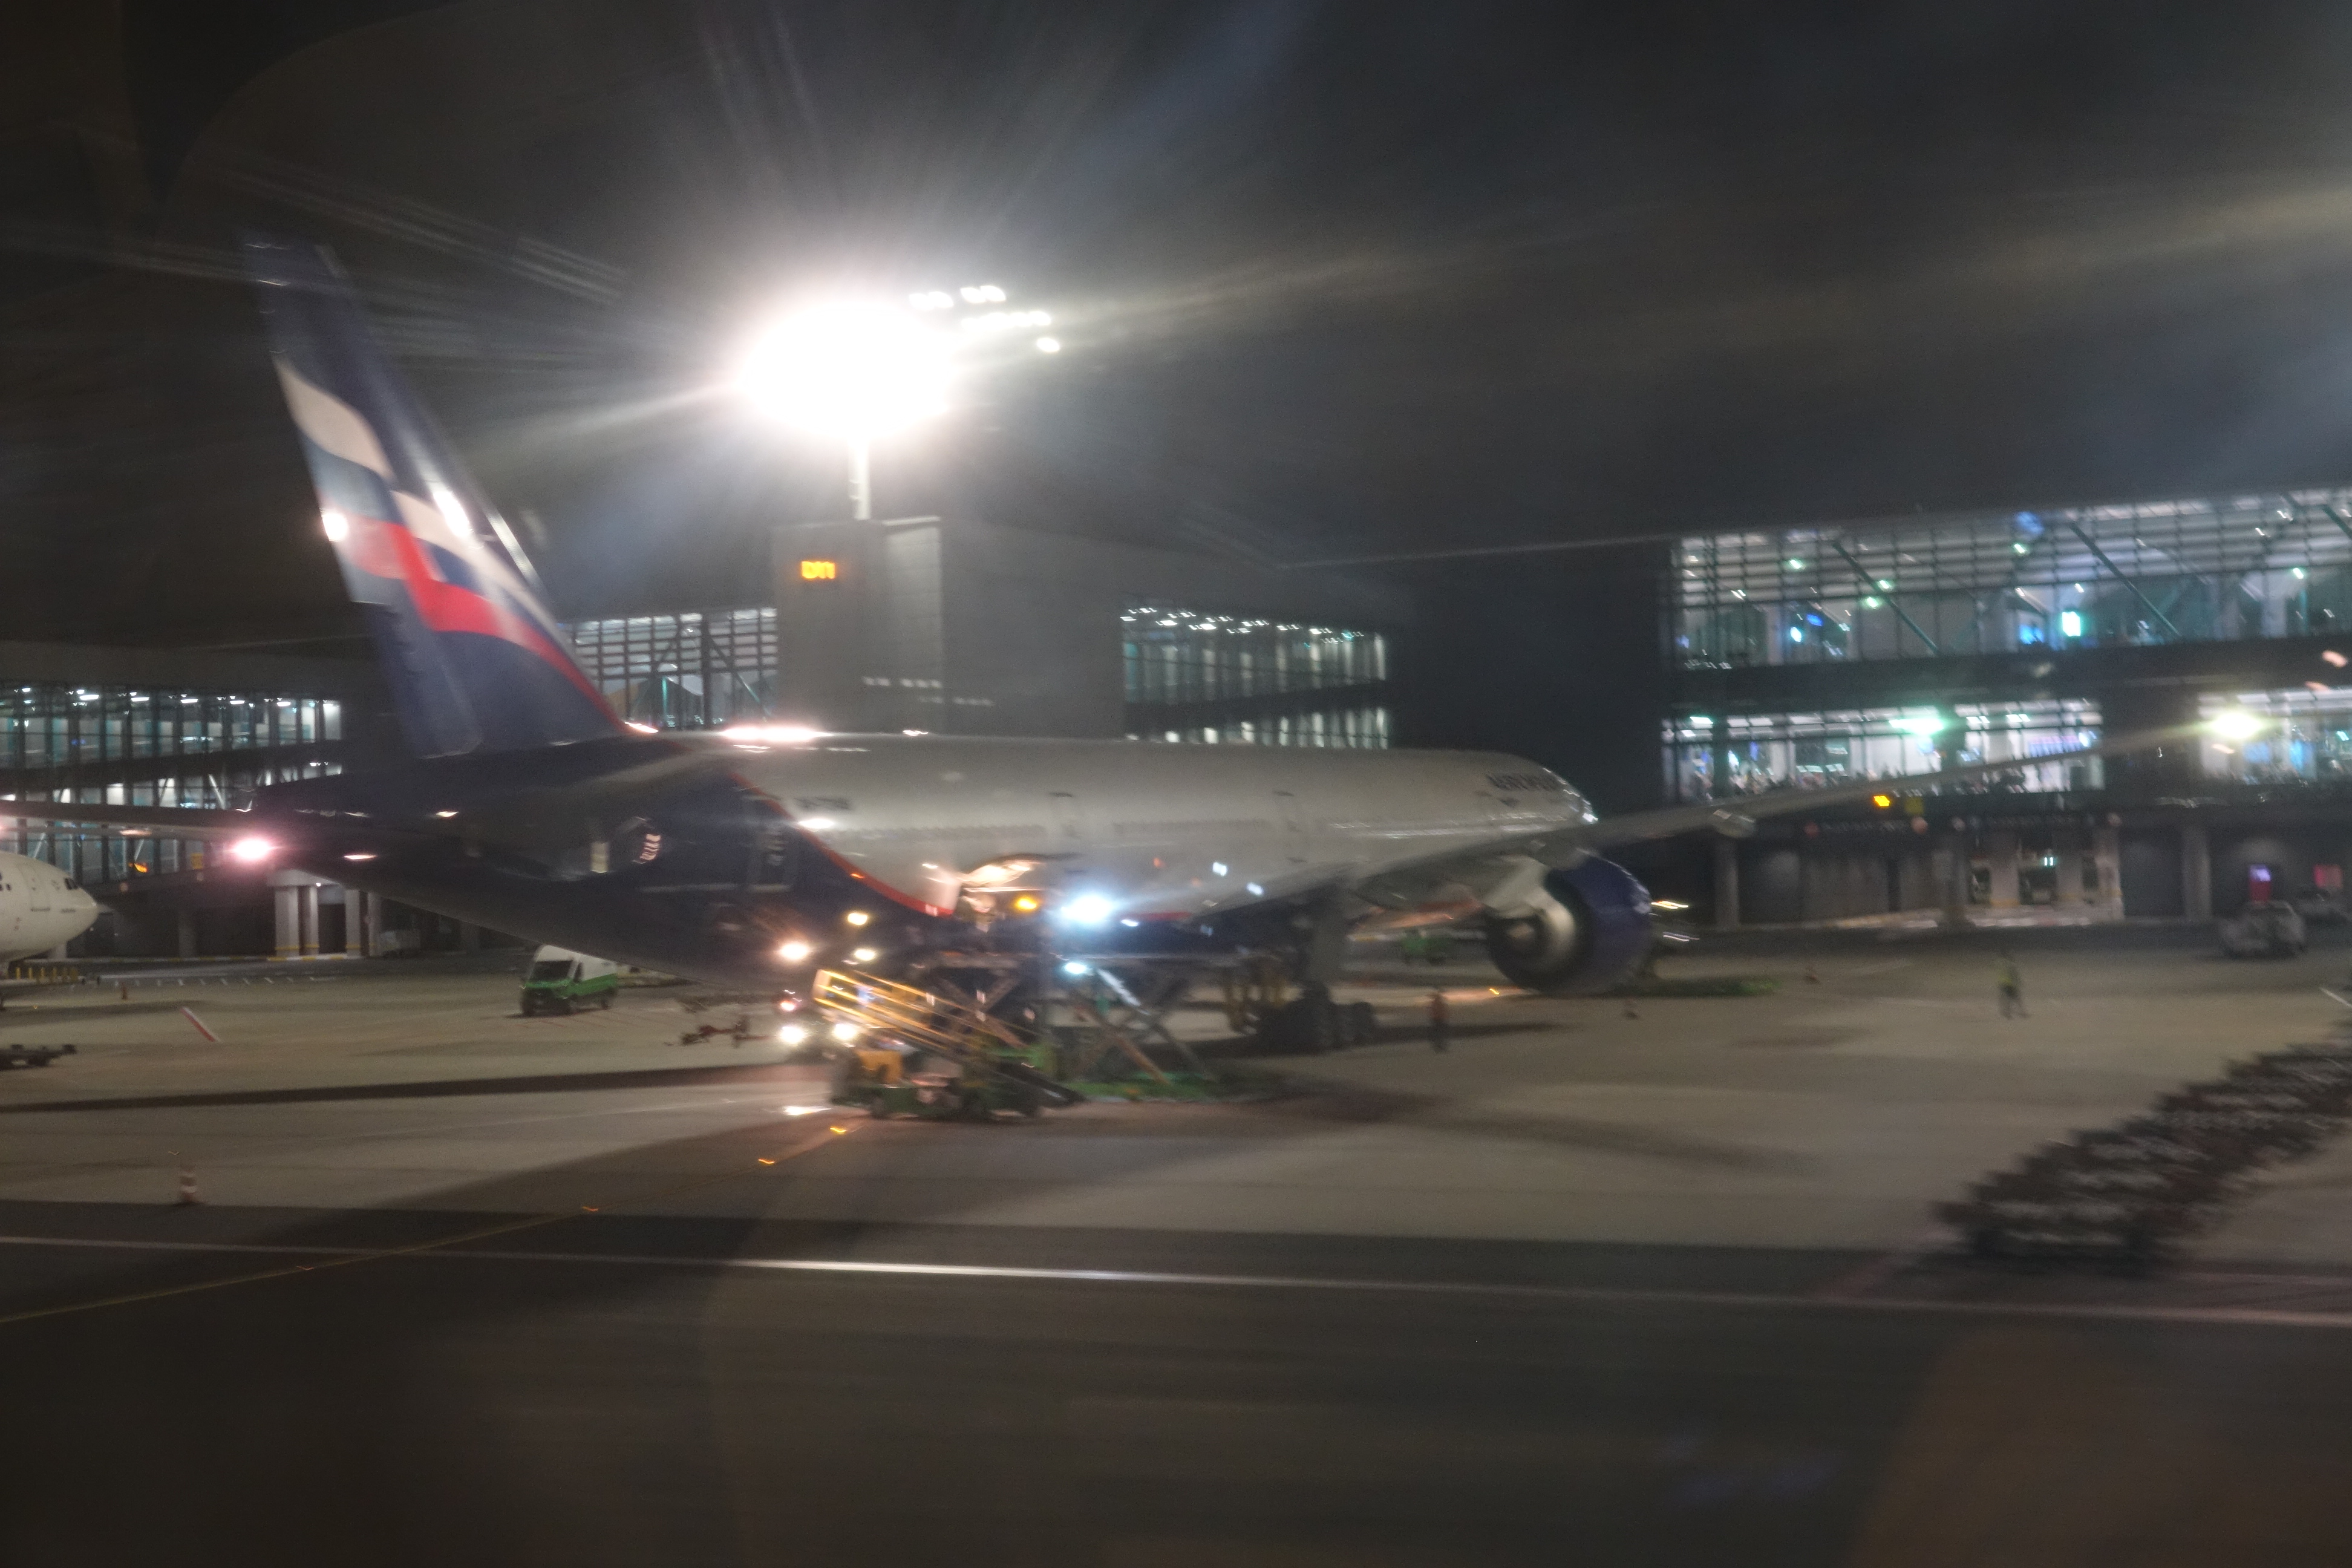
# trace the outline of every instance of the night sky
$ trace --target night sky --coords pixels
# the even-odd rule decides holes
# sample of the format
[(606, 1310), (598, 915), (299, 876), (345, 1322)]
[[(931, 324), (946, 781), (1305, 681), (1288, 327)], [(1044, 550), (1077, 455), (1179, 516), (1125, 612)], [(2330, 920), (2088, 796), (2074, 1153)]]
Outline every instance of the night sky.
[[(10, 445), (0, 447), (0, 495), (35, 555), (69, 575), (94, 547), (138, 584), (203, 576), (185, 540), (199, 512), (213, 550), (294, 541), (247, 584), (116, 631), (150, 637), (299, 624), (328, 574), (236, 284), (201, 274), (239, 221), (300, 229), (338, 246), (425, 389), (510, 515), (528, 511), (569, 614), (709, 592), (730, 580), (770, 522), (835, 510), (834, 453), (756, 426), (709, 389), (745, 328), (775, 301), (844, 285), (890, 292), (987, 279), (1057, 313), (1063, 355), (1007, 360), (921, 443), (877, 456), (884, 511), (970, 505), (1007, 520), (1182, 544), (1219, 539), (1283, 559), (2333, 481), (2352, 470), (2352, 8), (1999, 4), (1832, 6), (900, 4), (516, 0), (442, 5), (135, 0), (105, 29), (37, 37), (134, 149), (143, 192), (78, 206), (43, 170), (0, 164), (19, 264), (0, 273)], [(1569, 623), (1623, 608), (1622, 563), (1567, 559), (1445, 573), (1440, 618), (1496, 595), (1486, 653), (1547, 673), (1546, 702), (1575, 704), (1608, 637)], [(60, 458), (55, 366), (94, 346), (137, 396), (89, 395)], [(1430, 678), (1471, 679), (1481, 637), (1454, 636)], [(57, 259), (79, 222), (93, 274)], [(137, 306), (91, 311), (74, 301), (110, 287)], [(20, 47), (0, 87), (45, 68)]]

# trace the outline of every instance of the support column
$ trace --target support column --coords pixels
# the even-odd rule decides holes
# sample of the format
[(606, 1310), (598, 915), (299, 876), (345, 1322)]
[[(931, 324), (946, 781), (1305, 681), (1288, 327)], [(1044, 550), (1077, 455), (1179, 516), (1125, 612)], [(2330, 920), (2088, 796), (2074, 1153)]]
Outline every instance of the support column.
[(344, 888), (342, 900), (343, 918), (344, 952), (347, 957), (357, 958), (364, 956), (366, 949), (363, 918), (363, 896), (355, 889)]
[(1965, 929), (1969, 925), (1966, 912), (1969, 892), (1969, 843), (1966, 835), (1956, 832), (1939, 837), (1939, 844), (1931, 853), (1931, 862), (1943, 913), (1942, 923), (1951, 929)]
[(365, 955), (379, 956), (382, 944), (383, 909), (382, 896), (370, 891), (362, 896), (365, 921)]
[(2059, 829), (2054, 846), (2056, 860), (2053, 903), (2062, 906), (2075, 906), (2084, 902), (2084, 849), (2081, 833), (2073, 829)]
[(302, 957), (317, 957), (320, 952), (318, 884), (307, 883), (296, 889), (299, 899), (300, 952)]
[(1986, 841), (1990, 877), (1989, 902), (1994, 909), (2013, 909), (2020, 905), (2019, 835), (2014, 829), (1996, 828), (1988, 832)]
[(2097, 877), (2097, 899), (2112, 918), (2121, 919), (2123, 913), (2120, 872), (2120, 856), (2119, 829), (2113, 826), (2102, 826), (2093, 829), (2092, 852)]
[(2184, 915), (2192, 921), (2210, 921), (2214, 917), (2210, 836), (2204, 824), (2193, 821), (2184, 825), (2181, 831), (2181, 861)]
[(291, 886), (274, 888), (276, 909), (275, 930), (275, 954), (281, 959), (299, 957), (301, 950), (300, 889)]
[(176, 949), (178, 957), (184, 960), (197, 957), (197, 935), (194, 910), (183, 909), (176, 914)]
[(1739, 878), (1738, 840), (1718, 834), (1713, 842), (1714, 928), (1724, 932), (1738, 930), (1739, 922)]

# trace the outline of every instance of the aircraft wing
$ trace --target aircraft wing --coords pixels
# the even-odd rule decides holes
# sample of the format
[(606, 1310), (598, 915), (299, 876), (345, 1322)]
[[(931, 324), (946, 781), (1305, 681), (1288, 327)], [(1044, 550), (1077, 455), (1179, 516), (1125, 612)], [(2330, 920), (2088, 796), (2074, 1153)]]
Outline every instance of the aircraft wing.
[(162, 833), (166, 837), (211, 839), (238, 837), (256, 829), (254, 820), (247, 813), (205, 808), (149, 807), (0, 799), (0, 823), (16, 820), (123, 829), (138, 833)]
[(2049, 763), (2134, 752), (2191, 738), (2200, 732), (2194, 725), (2128, 733), (2073, 750), (1818, 789), (1787, 788), (1729, 801), (1664, 807), (1502, 837), (1384, 870), (1352, 890), (1375, 904), (1396, 908), (1438, 897), (1448, 888), (1491, 909), (1510, 906), (1538, 883), (1543, 868), (1576, 864), (1583, 856), (1622, 845), (1709, 830), (1746, 837), (1759, 821), (1858, 803), (1882, 794), (1899, 795)]

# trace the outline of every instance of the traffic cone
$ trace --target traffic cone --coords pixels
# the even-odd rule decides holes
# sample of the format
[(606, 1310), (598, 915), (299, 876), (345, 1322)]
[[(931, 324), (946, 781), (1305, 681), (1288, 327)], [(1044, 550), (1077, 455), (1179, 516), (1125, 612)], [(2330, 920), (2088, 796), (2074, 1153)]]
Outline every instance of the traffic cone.
[(202, 1204), (203, 1200), (199, 1194), (194, 1167), (184, 1165), (181, 1169), (178, 1185), (177, 1203), (178, 1206), (191, 1206)]

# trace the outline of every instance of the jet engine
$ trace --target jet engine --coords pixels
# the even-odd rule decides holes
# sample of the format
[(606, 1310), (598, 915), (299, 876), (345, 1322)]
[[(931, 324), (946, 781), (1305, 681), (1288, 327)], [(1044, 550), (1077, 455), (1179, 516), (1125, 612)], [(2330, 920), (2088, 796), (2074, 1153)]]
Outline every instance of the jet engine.
[(1608, 860), (1591, 857), (1571, 869), (1549, 868), (1514, 910), (1488, 913), (1486, 944), (1496, 967), (1515, 984), (1549, 994), (1592, 994), (1609, 990), (1635, 973), (1652, 947), (1654, 925), (1649, 894), (1629, 871)]

